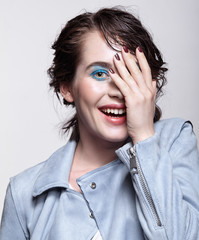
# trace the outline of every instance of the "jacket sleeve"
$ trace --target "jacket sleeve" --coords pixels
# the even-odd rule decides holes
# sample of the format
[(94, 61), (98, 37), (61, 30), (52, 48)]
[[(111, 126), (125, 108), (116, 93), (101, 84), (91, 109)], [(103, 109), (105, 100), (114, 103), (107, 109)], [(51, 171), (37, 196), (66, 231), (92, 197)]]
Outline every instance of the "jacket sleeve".
[[(146, 238), (150, 240), (177, 240), (181, 239), (186, 240), (199, 240), (199, 158), (196, 138), (193, 132), (192, 125), (188, 122), (184, 122), (178, 132), (174, 131), (176, 136), (171, 132), (156, 134), (147, 140), (137, 143), (136, 145), (128, 144), (122, 149), (118, 150), (117, 154), (122, 161), (127, 165), (131, 173), (133, 183), (137, 197), (136, 205), (138, 216)], [(166, 136), (171, 136), (171, 138), (165, 137)]]
[(8, 186), (6, 195), (5, 200), (3, 212), (1, 223), (0, 232), (0, 240), (9, 240), (13, 239), (18, 240), (26, 240), (29, 238), (26, 238), (25, 233), (22, 226), (19, 215), (18, 215), (15, 204), (13, 198), (10, 183)]

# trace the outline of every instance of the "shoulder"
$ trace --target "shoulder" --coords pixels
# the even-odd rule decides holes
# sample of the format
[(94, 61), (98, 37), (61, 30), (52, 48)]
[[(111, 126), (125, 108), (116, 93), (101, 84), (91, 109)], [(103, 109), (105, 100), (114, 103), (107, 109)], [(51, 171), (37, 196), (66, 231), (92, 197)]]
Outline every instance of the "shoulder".
[(178, 130), (182, 128), (185, 123), (190, 124), (191, 128), (192, 126), (192, 125), (190, 121), (180, 118), (167, 118), (169, 119), (164, 119), (160, 120), (155, 123), (155, 129), (158, 131), (165, 130), (169, 130), (173, 131), (174, 130)]
[(167, 134), (170, 138), (173, 137), (178, 136), (184, 128), (187, 128), (193, 131), (193, 127), (191, 122), (187, 120), (180, 118), (169, 118), (171, 119), (167, 119), (159, 120), (159, 121), (155, 123), (155, 130), (158, 135), (167, 136)]
[(31, 202), (34, 187), (37, 180), (41, 173), (52, 160), (56, 161), (56, 158), (59, 156), (61, 151), (63, 151), (64, 146), (54, 152), (48, 159), (34, 166), (33, 166), (10, 178), (10, 188), (13, 200), (17, 205), (20, 197), (20, 202), (24, 201), (24, 205), (25, 205)]
[(169, 148), (176, 145), (177, 142), (178, 149), (180, 146), (181, 148), (186, 146), (187, 148), (187, 145), (197, 147), (197, 140), (195, 135), (193, 131), (193, 126), (191, 122), (190, 121), (179, 118), (169, 118), (171, 119), (167, 119), (161, 120), (155, 123), (155, 134), (157, 139), (159, 139), (159, 144), (165, 147), (167, 146)]
[(23, 171), (15, 176), (10, 178), (10, 182), (11, 190), (20, 193), (21, 196), (25, 196), (31, 192), (32, 193), (35, 183), (40, 174), (43, 170), (48, 165), (53, 161), (57, 161), (56, 160), (62, 153), (63, 152), (66, 145), (64, 145), (64, 146), (58, 149), (46, 160), (42, 162)]
[(17, 185), (26, 186), (30, 188), (33, 183), (34, 185), (35, 178), (36, 180), (39, 175), (41, 170), (48, 162), (49, 161), (54, 157), (56, 157), (63, 148), (64, 146), (57, 150), (46, 160), (38, 164), (28, 168), (24, 170), (18, 174), (10, 178), (10, 180), (11, 184), (17, 186)]
[(23, 171), (15, 176), (10, 178), (10, 181), (11, 191), (18, 192), (24, 191), (25, 195), (29, 193), (28, 192), (32, 191), (35, 181), (39, 175), (40, 171), (45, 164), (47, 160), (45, 161), (40, 163)]
[(66, 182), (66, 175), (70, 169), (70, 163), (72, 160), (76, 145), (75, 141), (69, 141), (69, 142), (57, 150), (45, 161), (25, 170), (19, 174), (15, 176), (10, 179), (10, 187), (13, 200), (16, 202), (16, 206), (20, 202), (27, 208), (31, 207), (32, 202), (34, 197), (49, 189), (53, 187), (65, 187), (67, 183)]
[(16, 221), (13, 220), (13, 224), (17, 224), (18, 221), (19, 221), (20, 224), (26, 236), (28, 236), (28, 232), (26, 226), (26, 213), (25, 209), (28, 209), (28, 215), (31, 214), (31, 210), (30, 212), (32, 201), (32, 190), (34, 185), (35, 179), (36, 179), (38, 175), (40, 170), (45, 163), (46, 162), (43, 162), (22, 172), (14, 177), (10, 178), (10, 182), (7, 188), (7, 190), (5, 200), (4, 215), (5, 213), (6, 219), (9, 219), (10, 214), (12, 213), (12, 218), (15, 219), (19, 219)]
[[(14, 207), (15, 205), (15, 209), (20, 220), (23, 226), (25, 226), (27, 217), (31, 217), (32, 211), (34, 207), (34, 195), (33, 193), (36, 185), (41, 175), (42, 174), (46, 173), (47, 177), (46, 178), (46, 182), (48, 179), (52, 172), (51, 166), (53, 165), (57, 167), (55, 161), (56, 163), (59, 158), (62, 158), (64, 149), (65, 149), (67, 144), (62, 147), (53, 153), (47, 160), (27, 169), (22, 172), (11, 178), (10, 177), (10, 182), (7, 189), (7, 192), (5, 201), (13, 202), (12, 203)], [(44, 184), (46, 183), (45, 182), (41, 180)]]

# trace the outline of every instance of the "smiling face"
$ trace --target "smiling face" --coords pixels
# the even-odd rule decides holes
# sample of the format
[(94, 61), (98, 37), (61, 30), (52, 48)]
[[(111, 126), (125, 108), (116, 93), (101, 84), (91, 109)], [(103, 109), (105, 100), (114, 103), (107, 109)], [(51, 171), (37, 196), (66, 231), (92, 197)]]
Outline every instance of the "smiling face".
[(62, 88), (62, 96), (69, 102), (74, 101), (76, 107), (79, 127), (80, 137), (81, 139), (87, 137), (93, 138), (93, 140), (99, 140), (111, 142), (121, 142), (125, 141), (128, 135), (126, 126), (125, 107), (123, 96), (111, 79), (108, 72), (109, 68), (113, 68), (116, 72), (113, 62), (113, 59), (116, 52), (109, 46), (100, 32), (96, 31), (87, 34), (84, 39), (84, 43), (82, 47), (81, 60), (77, 68), (74, 80), (70, 90)]

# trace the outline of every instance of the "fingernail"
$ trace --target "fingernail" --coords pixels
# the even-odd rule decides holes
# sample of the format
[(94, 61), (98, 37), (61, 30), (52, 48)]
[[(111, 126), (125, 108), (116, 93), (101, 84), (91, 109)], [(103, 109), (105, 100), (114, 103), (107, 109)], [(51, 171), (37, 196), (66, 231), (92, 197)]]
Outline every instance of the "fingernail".
[(128, 53), (128, 49), (127, 46), (124, 46), (123, 48), (126, 53)]
[(139, 52), (143, 52), (142, 48), (139, 46), (138, 47)]
[(115, 73), (113, 69), (111, 67), (109, 70), (113, 75)]
[(117, 52), (115, 55), (115, 58), (118, 60), (120, 60), (120, 58)]

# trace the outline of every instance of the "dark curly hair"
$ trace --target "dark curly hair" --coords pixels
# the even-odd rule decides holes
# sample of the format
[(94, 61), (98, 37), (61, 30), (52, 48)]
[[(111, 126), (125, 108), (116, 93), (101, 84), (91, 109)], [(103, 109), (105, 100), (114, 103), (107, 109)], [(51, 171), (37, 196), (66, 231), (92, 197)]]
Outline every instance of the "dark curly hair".
[[(59, 99), (60, 90), (60, 86), (64, 84), (69, 86), (72, 82), (76, 72), (77, 67), (81, 59), (81, 50), (85, 35), (91, 31), (96, 30), (102, 32), (108, 44), (113, 48), (113, 43), (116, 43), (122, 46), (127, 46), (131, 53), (135, 54), (136, 47), (141, 46), (150, 66), (153, 79), (156, 79), (157, 83), (157, 100), (162, 94), (162, 87), (167, 83), (165, 75), (167, 69), (163, 60), (160, 52), (153, 42), (152, 37), (138, 19), (130, 13), (123, 9), (118, 7), (112, 8), (104, 8), (94, 13), (87, 12), (79, 15), (67, 22), (54, 44), (51, 46), (55, 51), (52, 66), (48, 69), (48, 73), (51, 79), (50, 83), (50, 87), (54, 89), (54, 91)], [(64, 124), (62, 129), (66, 132), (72, 127), (74, 127), (73, 133), (78, 136), (77, 116), (75, 114), (69, 121)], [(158, 121), (161, 116), (161, 109), (156, 105), (154, 117), (154, 122)], [(63, 100), (64, 104), (69, 105), (68, 101)]]

